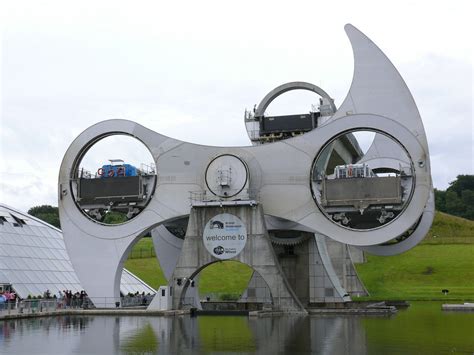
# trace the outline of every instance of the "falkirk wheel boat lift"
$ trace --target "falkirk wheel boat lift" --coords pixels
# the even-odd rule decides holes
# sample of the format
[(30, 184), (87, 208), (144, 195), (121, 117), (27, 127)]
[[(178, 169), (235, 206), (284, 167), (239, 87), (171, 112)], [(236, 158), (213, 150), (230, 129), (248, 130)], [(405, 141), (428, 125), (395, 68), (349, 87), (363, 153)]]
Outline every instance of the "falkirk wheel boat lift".
[[(136, 241), (151, 232), (158, 259), (169, 284), (160, 288), (148, 309), (182, 309), (200, 306), (198, 291), (199, 272), (210, 264), (225, 260), (239, 261), (251, 267), (254, 272), (239, 302), (255, 302), (277, 311), (305, 313), (307, 308), (320, 303), (346, 302), (367, 292), (358, 277), (352, 262), (365, 252), (387, 256), (404, 252), (418, 244), (428, 232), (434, 216), (434, 206), (427, 139), (418, 110), (410, 92), (396, 68), (373, 42), (351, 24), (345, 27), (354, 52), (354, 74), (349, 93), (339, 108), (323, 89), (306, 82), (291, 82), (275, 88), (250, 112), (245, 112), (245, 123), (252, 147), (217, 147), (192, 144), (167, 137), (128, 120), (107, 120), (89, 127), (74, 140), (64, 156), (59, 174), (59, 211), (66, 246), (76, 273), (96, 307), (113, 307), (120, 298), (119, 284), (124, 262)], [(79, 168), (84, 155), (99, 139), (118, 134), (132, 136), (144, 144), (152, 154), (157, 169), (146, 172), (124, 164), (104, 166), (97, 177), (86, 174)], [(319, 96), (319, 107), (308, 113), (283, 116), (266, 116), (265, 111), (274, 99), (290, 90), (310, 90)], [(125, 223), (110, 226), (101, 221), (106, 211), (121, 211), (128, 215)], [(366, 152), (362, 151), (357, 138), (360, 132), (371, 132), (373, 140)]]

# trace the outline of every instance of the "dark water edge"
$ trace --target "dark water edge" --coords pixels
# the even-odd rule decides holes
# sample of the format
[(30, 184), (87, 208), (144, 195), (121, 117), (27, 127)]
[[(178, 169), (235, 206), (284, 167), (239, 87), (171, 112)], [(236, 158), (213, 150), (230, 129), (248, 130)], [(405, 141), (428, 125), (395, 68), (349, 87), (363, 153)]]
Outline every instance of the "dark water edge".
[(289, 316), (262, 318), (249, 318), (245, 316), (200, 316), (192, 319), (189, 315), (179, 317), (91, 316), (67, 316), (4, 321), (0, 321), (0, 354), (186, 354), (190, 353), (221, 354), (237, 353), (242, 354), (419, 354), (474, 353), (474, 313), (442, 312), (440, 302), (412, 302), (411, 307), (392, 316)]

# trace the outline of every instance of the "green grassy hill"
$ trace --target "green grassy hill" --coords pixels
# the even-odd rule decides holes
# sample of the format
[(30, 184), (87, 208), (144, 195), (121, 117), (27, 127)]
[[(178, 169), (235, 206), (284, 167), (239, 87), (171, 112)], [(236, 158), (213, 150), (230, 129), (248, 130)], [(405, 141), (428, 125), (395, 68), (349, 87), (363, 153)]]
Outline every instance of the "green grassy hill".
[[(252, 273), (252, 269), (246, 265), (233, 261), (228, 261), (224, 262), (218, 262), (211, 265), (206, 268), (200, 273), (199, 288), (200, 294), (204, 296), (209, 294), (224, 296), (229, 296), (234, 297), (240, 295), (246, 287)], [(141, 257), (154, 254), (153, 245), (151, 238), (142, 238), (134, 247), (128, 259), (125, 263), (125, 267), (140, 278), (156, 289), (161, 285), (166, 285), (167, 282), (156, 257)]]
[(422, 243), (425, 244), (474, 244), (474, 221), (469, 220), (444, 213), (440, 212), (436, 212), (432, 226), (428, 234), (424, 239)]
[[(458, 300), (467, 300), (474, 301), (474, 221), (468, 220), (443, 213), (437, 212), (431, 230), (421, 244), (404, 254), (388, 257), (382, 257), (367, 255), (367, 262), (356, 266), (358, 272), (371, 295), (370, 299), (390, 299), (423, 300), (427, 299)], [(200, 281), (200, 294), (204, 295), (212, 293), (225, 294), (239, 294), (244, 290), (251, 275), (252, 271), (248, 266), (235, 262), (218, 262), (208, 267), (201, 272)], [(151, 255), (152, 243), (150, 238), (143, 238), (135, 246), (130, 257), (124, 266), (155, 288), (167, 283), (155, 257), (144, 258), (140, 256)], [(441, 289), (448, 289), (449, 293), (446, 297), (441, 293)]]
[[(383, 257), (368, 255), (366, 263), (356, 265), (357, 271), (370, 293), (372, 299), (389, 299), (424, 300), (428, 299), (439, 300), (474, 300), (474, 221), (468, 220), (436, 211), (435, 218), (431, 229), (423, 241), (419, 245), (405, 253), (389, 257)], [(441, 289), (449, 289), (448, 295), (443, 295)]]
[[(457, 300), (474, 300), (474, 244), (467, 245), (455, 244), (422, 244), (407, 252), (396, 256), (383, 257), (368, 255), (366, 263), (356, 265), (357, 271), (371, 295), (370, 299), (393, 300), (397, 299), (412, 300), (442, 300), (446, 299)], [(448, 295), (443, 295), (441, 290), (449, 289)]]

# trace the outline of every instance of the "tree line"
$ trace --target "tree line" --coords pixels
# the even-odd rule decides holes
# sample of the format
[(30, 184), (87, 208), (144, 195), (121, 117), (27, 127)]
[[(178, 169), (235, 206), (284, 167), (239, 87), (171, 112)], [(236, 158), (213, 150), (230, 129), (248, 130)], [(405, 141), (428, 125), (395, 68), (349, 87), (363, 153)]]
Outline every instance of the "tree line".
[[(49, 205), (42, 205), (36, 206), (30, 208), (27, 213), (44, 221), (60, 229), (61, 228), (60, 224), (59, 213), (58, 207), (53, 206)], [(125, 222), (127, 219), (125, 214), (118, 212), (108, 212), (102, 222), (106, 224), (116, 224)]]
[(435, 189), (435, 205), (437, 210), (443, 212), (471, 220), (474, 220), (474, 175), (458, 175), (456, 179), (450, 185), (445, 191)]

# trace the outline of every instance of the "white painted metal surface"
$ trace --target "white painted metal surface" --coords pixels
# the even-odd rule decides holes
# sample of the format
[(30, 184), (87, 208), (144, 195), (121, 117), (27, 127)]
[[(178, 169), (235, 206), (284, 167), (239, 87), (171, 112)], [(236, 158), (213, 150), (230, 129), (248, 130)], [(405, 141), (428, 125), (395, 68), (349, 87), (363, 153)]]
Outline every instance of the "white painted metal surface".
[[(107, 295), (116, 298), (123, 264), (134, 242), (159, 224), (189, 215), (190, 210), (189, 191), (202, 191), (213, 194), (206, 181), (206, 171), (216, 156), (231, 155), (237, 157), (248, 169), (248, 189), (254, 192), (266, 215), (299, 224), (308, 230), (320, 233), (340, 242), (360, 246), (378, 245), (398, 237), (416, 223), (424, 211), (431, 191), (431, 183), (429, 153), (422, 122), (412, 96), (396, 69), (375, 44), (353, 26), (347, 25), (346, 30), (354, 50), (354, 77), (349, 93), (339, 110), (324, 125), (304, 135), (279, 142), (251, 147), (235, 147), (229, 148), (195, 145), (167, 137), (152, 131), (132, 121), (120, 120), (103, 121), (87, 129), (74, 140), (64, 156), (59, 175), (59, 209), (66, 244), (78, 276), (90, 296)], [(376, 229), (364, 230), (348, 230), (330, 221), (318, 208), (312, 196), (310, 180), (311, 170), (314, 159), (326, 143), (342, 131), (364, 129), (382, 132), (400, 143), (406, 150), (413, 166), (414, 182), (412, 197), (407, 206), (398, 218)], [(153, 155), (157, 169), (157, 182), (153, 197), (146, 208), (138, 216), (123, 224), (111, 226), (100, 224), (84, 215), (74, 200), (71, 180), (82, 157), (90, 146), (106, 135), (124, 134), (133, 136), (145, 144)]]

